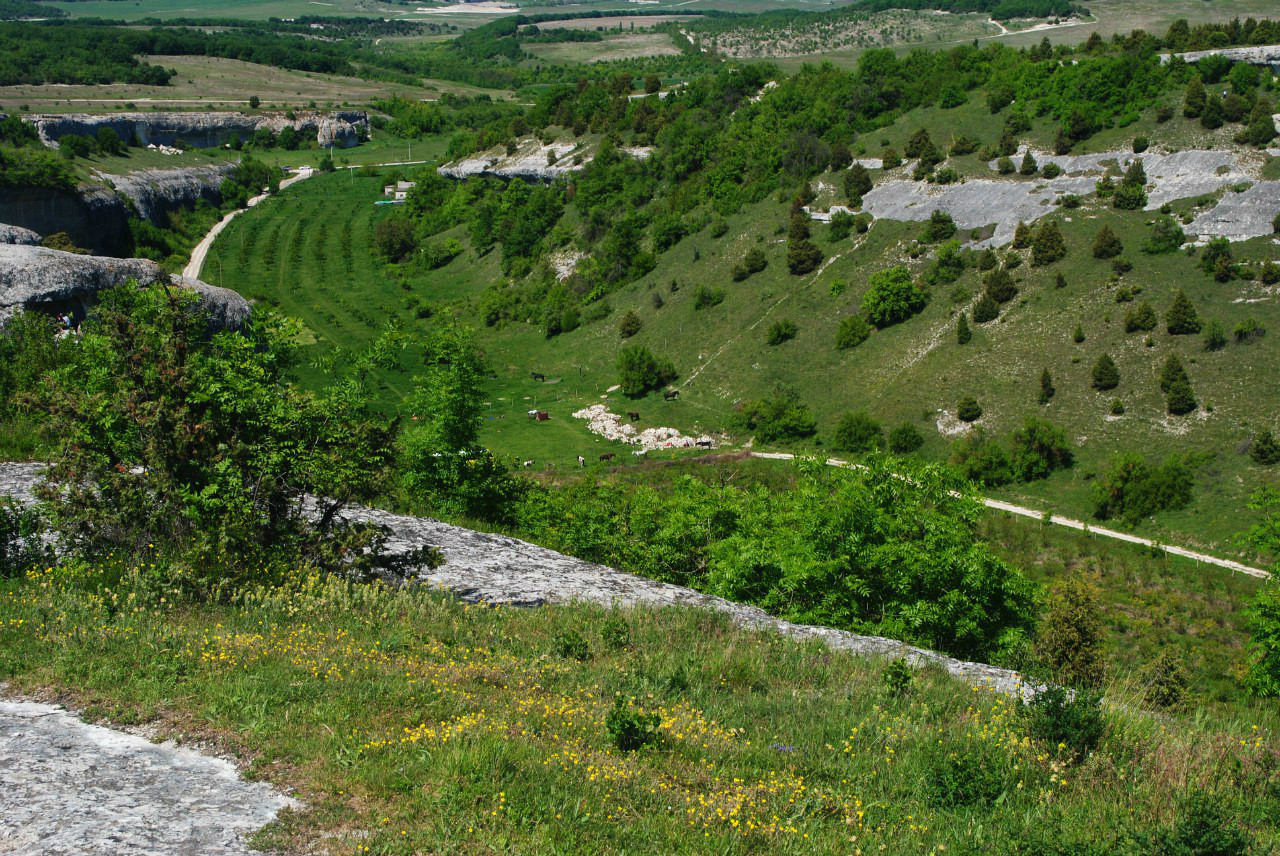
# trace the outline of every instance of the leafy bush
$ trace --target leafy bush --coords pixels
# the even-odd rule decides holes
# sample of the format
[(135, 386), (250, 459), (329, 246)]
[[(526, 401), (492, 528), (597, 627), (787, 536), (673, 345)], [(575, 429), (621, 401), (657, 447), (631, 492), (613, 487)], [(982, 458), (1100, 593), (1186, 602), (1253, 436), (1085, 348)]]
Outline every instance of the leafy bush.
[(772, 323), (767, 331), (766, 340), (766, 344), (770, 346), (776, 346), (784, 343), (794, 338), (798, 332), (798, 327), (796, 323), (789, 319), (782, 319)]
[(771, 396), (744, 404), (739, 414), (739, 422), (745, 430), (753, 432), (758, 442), (769, 443), (789, 439), (803, 439), (816, 433), (816, 420), (806, 404), (800, 401), (797, 392), (787, 387), (778, 387)]
[(832, 445), (837, 451), (859, 453), (878, 451), (884, 444), (883, 428), (864, 411), (845, 413), (839, 421), (832, 435)]
[(555, 655), (563, 659), (582, 661), (590, 660), (591, 654), (587, 641), (574, 629), (556, 632), (552, 639), (552, 650)]
[(1005, 791), (1006, 773), (994, 753), (986, 752), (970, 743), (945, 747), (930, 764), (926, 779), (930, 802), (943, 809), (977, 806), (989, 806), (995, 803)]
[(980, 418), (983, 412), (976, 399), (970, 396), (966, 396), (960, 400), (957, 406), (957, 418), (964, 422), (971, 423)]
[(757, 247), (752, 247), (745, 255), (741, 263), (734, 266), (731, 272), (734, 281), (744, 281), (752, 275), (762, 271), (767, 267), (768, 261), (763, 251)]
[(1010, 439), (1011, 470), (1016, 480), (1026, 482), (1047, 478), (1053, 471), (1070, 468), (1074, 463), (1074, 456), (1063, 430), (1045, 421), (1028, 416), (1022, 427), (1013, 432)]
[(987, 323), (996, 319), (999, 315), (999, 305), (988, 292), (984, 292), (974, 307), (973, 314), (973, 319), (975, 323)]
[(22, 507), (4, 498), (0, 503), (0, 579), (19, 576), (31, 569), (48, 561), (52, 558), (49, 550), (42, 540), (43, 521), (35, 509)]
[(1141, 332), (1148, 332), (1154, 329), (1158, 323), (1158, 319), (1154, 310), (1149, 302), (1145, 301), (1127, 312), (1124, 319), (1124, 329), (1126, 333)]
[(446, 265), (464, 251), (462, 243), (456, 238), (450, 237), (439, 243), (429, 244), (422, 249), (421, 257), (424, 265), (429, 269), (434, 270)]
[(616, 748), (623, 752), (633, 752), (658, 741), (660, 736), (657, 729), (662, 719), (656, 714), (644, 714), (619, 697), (605, 718), (605, 728)]
[(911, 454), (919, 450), (924, 444), (924, 438), (915, 426), (909, 423), (903, 423), (892, 430), (889, 435), (888, 444), (890, 451), (900, 455)]
[(1037, 634), (1036, 645), (1037, 653), (1055, 681), (1077, 687), (1096, 688), (1102, 685), (1104, 674), (1104, 657), (1103, 652), (1104, 630), (1100, 605), (1101, 595), (1096, 583), (1076, 572), (1059, 579), (1052, 587)]
[(1062, 174), (1062, 168), (1055, 162), (1050, 162), (1045, 164), (1041, 171), (1044, 178), (1049, 179), (1054, 179)]
[(1248, 344), (1256, 341), (1265, 336), (1266, 330), (1264, 326), (1255, 318), (1249, 317), (1237, 325), (1234, 331), (1234, 337), (1236, 342), (1240, 344)]
[(1023, 704), (1023, 713), (1029, 734), (1047, 745), (1051, 750), (1082, 756), (1092, 751), (1105, 735), (1106, 724), (1102, 709), (1101, 695), (1083, 690), (1072, 692), (1060, 686), (1052, 686), (1042, 690), (1029, 702)]
[(625, 339), (630, 338), (639, 333), (643, 326), (643, 323), (639, 315), (633, 310), (628, 310), (619, 321), (618, 328), (620, 336)]
[(882, 682), (889, 698), (899, 698), (908, 693), (914, 681), (913, 670), (904, 658), (899, 657), (889, 662), (882, 674)]
[(725, 290), (704, 285), (700, 285), (696, 290), (694, 295), (693, 306), (695, 310), (700, 310), (716, 306), (723, 302), (725, 298)]
[(416, 243), (413, 224), (407, 217), (392, 216), (383, 219), (374, 225), (371, 244), (376, 254), (390, 262), (400, 262), (414, 250)]
[(1159, 830), (1155, 836), (1153, 851), (1170, 856), (1247, 856), (1250, 850), (1250, 838), (1216, 798), (1202, 791), (1196, 790), (1187, 796), (1181, 808), (1177, 822), (1172, 826)]
[(1123, 251), (1123, 246), (1119, 238), (1109, 226), (1104, 226), (1096, 235), (1092, 250), (1094, 258), (1101, 259), (1107, 259), (1119, 256)]
[(884, 328), (906, 320), (923, 309), (929, 300), (926, 293), (912, 282), (910, 273), (906, 267), (898, 266), (872, 275), (868, 282), (868, 289), (862, 300), (862, 312), (870, 323), (879, 328)]
[(870, 335), (872, 328), (861, 314), (854, 314), (843, 318), (839, 325), (836, 336), (836, 347), (839, 351), (855, 347), (864, 342)]
[(1178, 457), (1170, 457), (1162, 466), (1152, 466), (1136, 453), (1126, 453), (1118, 456), (1094, 488), (1094, 515), (1099, 519), (1120, 519), (1131, 525), (1162, 511), (1182, 509), (1191, 502), (1193, 481), (1190, 470)]
[(1273, 581), (1256, 594), (1248, 610), (1250, 637), (1249, 669), (1245, 682), (1246, 686), (1253, 695), (1263, 698), (1280, 698), (1280, 585)]
[(633, 346), (624, 347), (618, 357), (618, 368), (620, 375), (620, 384), (625, 395), (635, 398), (667, 385), (676, 379), (677, 375), (673, 365), (669, 360), (661, 359), (652, 354), (645, 346)]
[(621, 613), (615, 610), (610, 612), (601, 625), (601, 637), (606, 648), (616, 651), (628, 648), (631, 643), (631, 631), (628, 623)]
[(1221, 323), (1216, 320), (1211, 320), (1205, 330), (1204, 341), (1204, 350), (1211, 352), (1222, 350), (1227, 345), (1227, 339), (1225, 331)]
[(972, 332), (965, 315), (961, 313), (958, 318), (956, 331), (957, 333), (957, 343), (961, 345), (968, 344), (972, 338)]
[(1177, 251), (1186, 240), (1185, 234), (1180, 224), (1172, 217), (1168, 215), (1160, 215), (1153, 224), (1151, 234), (1141, 248), (1143, 252), (1149, 254), (1169, 254)]
[(1263, 466), (1273, 466), (1280, 462), (1280, 445), (1272, 431), (1263, 429), (1253, 440), (1250, 446), (1250, 455), (1254, 462)]

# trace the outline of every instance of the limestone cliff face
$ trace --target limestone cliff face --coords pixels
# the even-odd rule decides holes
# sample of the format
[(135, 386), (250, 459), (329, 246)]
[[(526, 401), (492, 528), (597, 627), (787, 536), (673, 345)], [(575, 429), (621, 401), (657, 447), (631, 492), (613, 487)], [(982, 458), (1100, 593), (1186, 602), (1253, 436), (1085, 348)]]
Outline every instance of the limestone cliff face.
[(127, 143), (171, 145), (180, 140), (196, 149), (220, 146), (236, 135), (245, 140), (261, 127), (277, 133), (288, 125), (305, 134), (315, 130), (320, 146), (345, 148), (357, 145), (360, 135), (368, 130), (367, 114), (361, 111), (344, 111), (328, 113), (310, 111), (298, 113), (291, 120), (283, 114), (249, 114), (237, 112), (147, 112), (95, 115), (85, 114), (35, 115), (23, 118), (35, 126), (42, 142), (54, 147), (60, 138), (69, 134), (92, 136), (102, 127), (112, 128)]
[(82, 255), (30, 245), (0, 244), (0, 327), (17, 312), (28, 309), (51, 312), (70, 312), (81, 318), (100, 291), (134, 280), (141, 284), (167, 282), (197, 292), (216, 325), (229, 328), (241, 327), (252, 313), (249, 303), (235, 292), (167, 274), (155, 263), (140, 259), (123, 259)]
[[(596, 147), (562, 142), (544, 144), (536, 138), (528, 137), (518, 141), (515, 151), (509, 153), (501, 146), (456, 160), (438, 168), (438, 174), (459, 180), (473, 177), (484, 176), (531, 181), (553, 181), (561, 176), (581, 171), (596, 155)], [(651, 149), (640, 147), (622, 148), (628, 156), (643, 160), (649, 156)]]
[(140, 217), (162, 226), (165, 215), (181, 208), (190, 208), (202, 200), (214, 205), (221, 204), (220, 186), (234, 168), (232, 164), (207, 167), (141, 170), (122, 176), (99, 176), (111, 184), (118, 193), (132, 202)]

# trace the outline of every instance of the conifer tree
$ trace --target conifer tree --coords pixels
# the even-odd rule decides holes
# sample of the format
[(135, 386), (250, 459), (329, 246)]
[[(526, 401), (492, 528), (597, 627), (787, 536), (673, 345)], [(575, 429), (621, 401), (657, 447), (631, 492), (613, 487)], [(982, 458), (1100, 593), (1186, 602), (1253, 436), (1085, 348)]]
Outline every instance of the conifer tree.
[(1194, 306), (1182, 290), (1179, 290), (1170, 309), (1166, 315), (1166, 325), (1169, 335), (1187, 335), (1199, 333), (1202, 329), (1202, 325)]
[(1199, 118), (1205, 109), (1207, 97), (1203, 83), (1200, 77), (1196, 76), (1188, 83), (1185, 94), (1183, 113), (1186, 118)]
[(1077, 324), (1073, 336), (1073, 340), (1076, 344), (1083, 343), (1086, 338), (1081, 324)]
[(1270, 430), (1263, 430), (1253, 441), (1250, 448), (1250, 455), (1256, 464), (1266, 466), (1272, 466), (1280, 462), (1280, 444)]
[(1106, 391), (1116, 388), (1120, 381), (1119, 369), (1109, 355), (1103, 354), (1097, 360), (1092, 371), (1092, 385), (1095, 390)]
[(975, 323), (987, 323), (996, 319), (999, 315), (999, 306), (989, 293), (984, 293), (974, 307), (973, 314), (973, 319)]
[(1004, 269), (997, 269), (992, 271), (984, 278), (985, 288), (985, 294), (998, 303), (1002, 304), (1010, 301), (1017, 295), (1018, 290), (1009, 272)]
[(1046, 367), (1042, 373), (1041, 378), (1039, 402), (1042, 406), (1046, 404), (1054, 397), (1056, 391), (1054, 387), (1051, 374)]
[(1189, 382), (1189, 378), (1179, 357), (1176, 353), (1172, 353), (1167, 358), (1162, 368), (1160, 378), (1160, 388), (1163, 393), (1169, 394), (1175, 383), (1180, 381)]
[(1156, 327), (1158, 320), (1155, 312), (1149, 302), (1144, 301), (1126, 314), (1124, 321), (1125, 333), (1131, 333), (1141, 331), (1151, 331)]
[(972, 338), (972, 332), (967, 320), (966, 315), (962, 313), (959, 317), (957, 325), (957, 341), (959, 345), (964, 345), (969, 343)]
[(1221, 127), (1224, 123), (1224, 112), (1222, 100), (1215, 94), (1207, 97), (1203, 111), (1200, 116), (1200, 125), (1206, 129), (1213, 130)]
[(1057, 222), (1053, 220), (1046, 220), (1037, 231), (1032, 250), (1032, 265), (1041, 266), (1050, 264), (1065, 257), (1067, 253), (1065, 241)]
[(1015, 229), (1013, 240), (1011, 245), (1013, 249), (1022, 249), (1030, 246), (1033, 240), (1033, 233), (1030, 227), (1024, 222), (1020, 221)]
[(872, 189), (873, 183), (868, 170), (860, 164), (856, 163), (851, 166), (846, 174), (844, 184), (845, 192), (851, 206), (858, 207), (862, 204), (863, 196)]
[(1068, 284), (1065, 275), (1060, 272), (1056, 275), (1055, 282), (1055, 288), (1060, 289), (1066, 288)]
[(1104, 675), (1103, 643), (1104, 631), (1099, 605), (1100, 594), (1096, 585), (1078, 573), (1062, 578), (1052, 587), (1035, 646), (1040, 656), (1053, 671), (1055, 679), (1070, 686), (1089, 688), (1100, 686)]
[(1172, 415), (1184, 415), (1197, 409), (1198, 405), (1192, 388), (1188, 379), (1185, 376), (1176, 380), (1172, 383), (1168, 393), (1167, 404), (1168, 413)]
[(1119, 256), (1123, 251), (1123, 246), (1119, 238), (1109, 226), (1104, 226), (1096, 235), (1092, 250), (1094, 258), (1101, 259), (1107, 259)]
[(1037, 163), (1029, 148), (1024, 155), (1019, 168), (1019, 173), (1024, 176), (1031, 176), (1036, 174), (1039, 168)]

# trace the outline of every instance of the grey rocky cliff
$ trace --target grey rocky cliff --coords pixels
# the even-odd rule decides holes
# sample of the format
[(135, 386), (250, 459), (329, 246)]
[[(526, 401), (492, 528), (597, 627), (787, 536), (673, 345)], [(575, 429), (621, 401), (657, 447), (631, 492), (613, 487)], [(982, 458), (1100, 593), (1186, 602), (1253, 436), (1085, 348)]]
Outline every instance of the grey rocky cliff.
[(112, 128), (127, 143), (170, 145), (180, 141), (197, 148), (221, 146), (235, 134), (245, 140), (261, 127), (277, 133), (288, 125), (305, 134), (315, 130), (320, 146), (345, 148), (357, 145), (360, 137), (368, 131), (368, 115), (362, 111), (319, 112), (311, 111), (296, 113), (293, 120), (282, 114), (253, 114), (229, 112), (145, 112), (96, 115), (86, 114), (58, 114), (23, 116), (24, 120), (34, 125), (44, 145), (55, 146), (60, 138), (69, 134), (92, 136), (102, 127)]
[[(936, 665), (962, 681), (987, 685), (1010, 695), (1024, 695), (1034, 692), (1017, 673), (983, 664), (963, 661), (887, 638), (860, 635), (823, 627), (796, 624), (773, 617), (755, 607), (735, 603), (678, 586), (658, 582), (571, 557), (513, 538), (470, 530), (427, 518), (408, 517), (370, 509), (353, 509), (344, 515), (349, 520), (377, 523), (389, 533), (388, 546), (393, 553), (408, 553), (425, 545), (439, 548), (445, 560), (441, 567), (412, 572), (409, 581), (446, 590), (465, 601), (526, 606), (583, 602), (607, 607), (615, 605), (651, 608), (678, 606), (708, 609), (727, 614), (738, 626), (764, 632), (774, 632), (798, 640), (817, 640), (838, 651), (883, 657), (904, 657), (916, 665)], [(38, 464), (0, 464), (0, 496), (8, 495), (21, 502), (29, 502), (40, 471)]]
[(122, 198), (107, 188), (90, 186), (71, 190), (30, 187), (0, 188), (0, 221), (45, 236), (64, 231), (76, 245), (95, 253), (106, 255), (126, 253), (131, 245), (131, 237), (128, 225), (128, 210)]
[(32, 246), (40, 244), (41, 236), (36, 232), (20, 227), (0, 223), (0, 244), (19, 245), (28, 245)]
[(56, 312), (71, 312), (81, 317), (100, 291), (134, 280), (145, 285), (168, 281), (197, 292), (216, 324), (232, 328), (244, 325), (251, 313), (251, 307), (244, 298), (234, 292), (197, 281), (173, 277), (152, 261), (81, 255), (35, 246), (0, 244), (0, 327), (15, 314), (26, 309)]
[[(560, 141), (545, 144), (535, 137), (528, 137), (518, 140), (515, 151), (508, 153), (504, 145), (466, 156), (441, 166), (436, 171), (441, 175), (455, 180), (482, 176), (509, 179), (519, 178), (528, 181), (553, 181), (561, 176), (580, 171), (594, 158), (597, 150), (593, 147)], [(651, 149), (641, 147), (622, 148), (624, 153), (637, 159), (646, 159)]]
[(192, 207), (202, 200), (216, 206), (221, 203), (220, 185), (233, 171), (234, 165), (225, 164), (215, 166), (166, 169), (145, 169), (122, 175), (110, 176), (99, 174), (99, 178), (111, 185), (117, 193), (130, 200), (140, 217), (158, 225), (163, 225), (164, 216), (175, 210)]

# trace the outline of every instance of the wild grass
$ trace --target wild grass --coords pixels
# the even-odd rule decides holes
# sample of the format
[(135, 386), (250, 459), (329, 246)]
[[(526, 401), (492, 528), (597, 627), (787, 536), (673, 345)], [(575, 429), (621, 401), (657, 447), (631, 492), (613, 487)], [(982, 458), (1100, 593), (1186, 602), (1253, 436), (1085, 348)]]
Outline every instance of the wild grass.
[(0, 585), (0, 674), (13, 691), (56, 696), (112, 722), (154, 722), (161, 733), (216, 744), (241, 758), (250, 776), (294, 788), (305, 807), (283, 814), (256, 842), (300, 852), (403, 854), (426, 852), (810, 853), (815, 852), (1113, 852), (1121, 839), (1172, 828), (1193, 798), (1223, 806), (1229, 823), (1255, 837), (1258, 853), (1275, 851), (1279, 753), (1274, 732), (1245, 718), (1153, 716), (1119, 705), (1105, 710), (1106, 734), (1095, 752), (1079, 755), (1033, 738), (1015, 700), (926, 671), (886, 681), (886, 663), (734, 629), (722, 617), (692, 610), (605, 610), (575, 606), (528, 610), (463, 604), (423, 590), (393, 590), (297, 575), (282, 587), (247, 591), (231, 605), (178, 603), (155, 564), (130, 568), (67, 566)]

